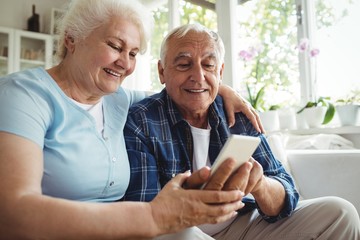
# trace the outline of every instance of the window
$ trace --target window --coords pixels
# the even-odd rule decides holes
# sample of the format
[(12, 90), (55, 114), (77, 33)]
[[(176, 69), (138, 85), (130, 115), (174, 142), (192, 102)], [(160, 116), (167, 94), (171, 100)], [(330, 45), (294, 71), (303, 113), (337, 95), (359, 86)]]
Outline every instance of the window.
[[(267, 110), (274, 105), (294, 104), (300, 99), (299, 90), (299, 64), (297, 48), (296, 9), (293, 1), (275, 0), (258, 0), (256, 1), (249, 1), (238, 6), (237, 13), (239, 25), (238, 48), (238, 75), (241, 77), (236, 82), (234, 86), (240, 91), (243, 96), (250, 94), (255, 97), (264, 88), (263, 102), (262, 100), (256, 108), (261, 111)], [(247, 92), (247, 86), (249, 87), (250, 93)]]
[[(234, 79), (234, 86), (244, 96), (248, 95), (246, 86), (250, 86), (251, 94), (256, 94), (261, 88), (265, 88), (264, 100), (260, 110), (265, 110), (274, 105), (278, 105), (286, 107), (299, 106), (308, 101), (320, 96), (330, 96), (332, 100), (349, 95), (350, 93), (359, 94), (360, 85), (360, 68), (354, 65), (360, 61), (360, 31), (355, 31), (356, 23), (360, 22), (360, 2), (351, 0), (342, 1), (332, 0), (251, 0), (237, 6), (239, 36), (237, 36), (236, 51), (239, 55), (236, 63), (238, 79)], [(192, 1), (178, 0), (176, 9), (170, 10), (168, 1), (163, 1), (154, 9), (155, 27), (153, 37), (148, 55), (138, 60), (137, 73), (133, 77), (136, 81), (128, 79), (125, 83), (134, 83), (136, 89), (159, 91), (163, 86), (159, 83), (157, 71), (157, 64), (162, 39), (168, 31), (170, 23), (168, 15), (172, 13), (179, 14), (180, 18), (179, 24), (194, 22), (199, 22), (212, 29), (217, 30), (217, 19), (215, 11), (190, 3), (199, 1)], [(307, 51), (318, 49), (320, 53), (306, 56), (310, 52), (300, 51), (299, 43), (305, 39), (309, 45)]]
[(358, 65), (360, 62), (360, 32), (356, 26), (360, 21), (360, 1), (317, 0), (315, 4), (317, 16), (316, 32), (315, 39), (320, 52), (317, 59), (316, 87), (318, 96), (331, 96), (332, 100), (336, 100), (340, 98), (345, 98), (350, 94), (356, 94), (360, 95), (360, 68)]

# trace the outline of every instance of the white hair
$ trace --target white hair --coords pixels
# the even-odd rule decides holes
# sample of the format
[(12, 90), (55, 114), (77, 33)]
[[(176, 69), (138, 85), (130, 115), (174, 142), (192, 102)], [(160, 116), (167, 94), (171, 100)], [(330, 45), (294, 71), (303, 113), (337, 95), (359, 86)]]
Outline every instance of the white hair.
[(165, 58), (168, 50), (170, 46), (169, 45), (169, 41), (172, 37), (173, 38), (179, 39), (187, 35), (187, 33), (191, 32), (204, 33), (208, 35), (209, 39), (213, 40), (215, 44), (219, 63), (223, 63), (224, 62), (225, 52), (225, 48), (222, 40), (220, 36), (215, 32), (198, 23), (193, 23), (195, 24), (186, 24), (178, 27), (169, 32), (163, 40), (161, 45), (160, 56), (160, 60), (163, 67), (165, 63)]
[(147, 49), (147, 44), (150, 38), (150, 37), (154, 22), (152, 15), (149, 10), (144, 7), (141, 3), (136, 0), (72, 0), (68, 6), (64, 15), (58, 20), (57, 25), (59, 39), (56, 54), (57, 60), (62, 60), (66, 56), (67, 50), (64, 42), (67, 35), (72, 37), (75, 41), (85, 39), (94, 29), (111, 20), (112, 17), (121, 17), (132, 22), (137, 26), (140, 33), (140, 53), (145, 53)]

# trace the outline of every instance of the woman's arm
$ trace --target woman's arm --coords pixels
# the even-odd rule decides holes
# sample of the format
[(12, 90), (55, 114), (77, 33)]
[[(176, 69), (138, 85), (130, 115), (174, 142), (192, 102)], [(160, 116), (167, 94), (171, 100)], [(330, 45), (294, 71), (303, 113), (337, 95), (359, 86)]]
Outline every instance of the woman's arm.
[(243, 112), (246, 116), (251, 122), (254, 126), (257, 131), (260, 132), (264, 133), (265, 131), (263, 127), (259, 116), (255, 109), (239, 94), (232, 88), (228, 86), (224, 85), (220, 85), (219, 90), (219, 95), (224, 99), (224, 103), (228, 118), (229, 124), (231, 126), (233, 126), (235, 122), (235, 118), (234, 114), (237, 112)]
[[(218, 94), (224, 99), (224, 103), (228, 118), (229, 124), (231, 126), (233, 126), (235, 122), (235, 112), (243, 112), (253, 125), (258, 132), (265, 133), (265, 131), (263, 127), (259, 116), (255, 109), (238, 93), (232, 88), (226, 85), (220, 85)], [(151, 91), (134, 91), (142, 94), (133, 94), (139, 97), (135, 98), (135, 102), (142, 100), (144, 97), (152, 95), (156, 93)]]
[(189, 173), (177, 175), (151, 203), (132, 202), (98, 203), (80, 202), (56, 198), (42, 195), (41, 186), (41, 181), (43, 174), (43, 153), (39, 146), (31, 141), (13, 134), (0, 132), (0, 190), (0, 230), (1, 234), (0, 239), (111, 239), (151, 237), (161, 234), (174, 232), (190, 226), (206, 223), (213, 223), (226, 220), (234, 215), (234, 211), (242, 206), (241, 199), (241, 193), (237, 191), (219, 192), (213, 191), (185, 190), (181, 187), (184, 181), (189, 177)]

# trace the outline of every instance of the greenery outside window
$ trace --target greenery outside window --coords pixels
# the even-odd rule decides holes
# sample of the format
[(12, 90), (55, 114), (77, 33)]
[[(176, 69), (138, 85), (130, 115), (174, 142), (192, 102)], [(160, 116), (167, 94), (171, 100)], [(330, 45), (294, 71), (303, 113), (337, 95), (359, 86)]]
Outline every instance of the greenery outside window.
[[(320, 97), (330, 97), (334, 100), (353, 91), (359, 94), (359, 84), (360, 68), (355, 67), (356, 62), (360, 62), (359, 48), (360, 36), (356, 31), (354, 23), (359, 22), (360, 1), (348, 0), (339, 2), (334, 0), (252, 0), (239, 5), (237, 10), (238, 22), (238, 34), (236, 44), (236, 50), (239, 55), (236, 63), (238, 79), (234, 79), (234, 87), (246, 96), (248, 86), (254, 96), (263, 88), (263, 99), (261, 109), (266, 110), (275, 105), (300, 107), (305, 103)], [(150, 69), (150, 74), (139, 79), (149, 82), (149, 75), (151, 75), (151, 84), (141, 84), (141, 86), (149, 85), (148, 90), (158, 91), (163, 87), (158, 81), (157, 66), (161, 41), (168, 31), (169, 27), (169, 12), (167, 0), (154, 11), (155, 23), (155, 31), (151, 42), (148, 65)], [(215, 11), (190, 3), (195, 1), (178, 0), (179, 8), (174, 10), (180, 14), (180, 24), (198, 22), (216, 31), (217, 27), (217, 19)], [(319, 49), (316, 58), (305, 58), (305, 53), (301, 49), (301, 43), (305, 38), (312, 47)]]

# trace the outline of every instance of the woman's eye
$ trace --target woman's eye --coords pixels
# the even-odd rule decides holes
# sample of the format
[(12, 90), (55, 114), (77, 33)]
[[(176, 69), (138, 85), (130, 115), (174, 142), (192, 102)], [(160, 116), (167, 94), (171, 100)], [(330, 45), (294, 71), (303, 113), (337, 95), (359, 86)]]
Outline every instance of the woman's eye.
[(134, 58), (138, 55), (137, 54), (136, 52), (130, 52), (130, 56)]
[(109, 46), (113, 49), (119, 51), (121, 51), (121, 47), (116, 45), (112, 43), (108, 43)]

